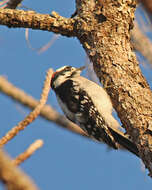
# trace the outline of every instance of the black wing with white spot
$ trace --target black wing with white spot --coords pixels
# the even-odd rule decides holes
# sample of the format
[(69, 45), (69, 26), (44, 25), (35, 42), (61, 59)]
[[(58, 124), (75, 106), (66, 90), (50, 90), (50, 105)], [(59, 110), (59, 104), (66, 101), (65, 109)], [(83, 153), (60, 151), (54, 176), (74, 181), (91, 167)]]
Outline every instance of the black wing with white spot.
[(80, 108), (81, 118), (79, 113), (79, 117), (77, 119), (78, 122), (79, 120), (79, 126), (86, 131), (89, 135), (91, 137), (99, 141), (103, 141), (104, 142), (115, 149), (118, 149), (119, 145), (123, 146), (124, 147), (131, 152), (138, 156), (139, 156), (139, 152), (135, 144), (131, 142), (131, 140), (127, 137), (124, 134), (124, 133), (108, 126), (104, 119), (95, 107), (93, 102), (89, 96), (84, 90), (80, 89), (80, 94), (82, 95), (79, 95)]
[(77, 124), (84, 130), (88, 133), (89, 136), (99, 141), (102, 141), (114, 148), (117, 149), (117, 147), (114, 139), (105, 122), (94, 105), (94, 104), (88, 94), (82, 89), (80, 87), (76, 82), (69, 79), (64, 82), (59, 88), (55, 89), (55, 90), (60, 97), (61, 101), (62, 99), (62, 106), (60, 102), (59, 102), (61, 107), (65, 114), (69, 119)]
[(80, 127), (84, 129), (89, 135), (91, 137), (99, 141), (103, 141), (104, 142), (110, 146), (116, 149), (117, 149), (117, 144), (115, 141), (115, 140), (110, 131), (101, 115), (99, 113), (91, 99), (87, 93), (82, 89), (80, 89), (79, 96), (79, 114), (77, 117), (76, 115), (78, 124), (79, 122)]

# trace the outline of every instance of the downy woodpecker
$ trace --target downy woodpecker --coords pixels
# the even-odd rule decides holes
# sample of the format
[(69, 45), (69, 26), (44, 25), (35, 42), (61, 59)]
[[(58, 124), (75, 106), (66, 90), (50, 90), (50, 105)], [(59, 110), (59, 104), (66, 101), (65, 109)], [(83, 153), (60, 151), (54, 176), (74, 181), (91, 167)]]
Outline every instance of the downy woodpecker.
[(65, 66), (55, 71), (52, 76), (51, 83), (51, 87), (54, 91), (56, 95), (58, 102), (60, 106), (67, 118), (78, 125), (92, 138), (98, 141), (102, 141), (111, 147), (117, 149), (122, 146), (131, 152), (138, 156), (138, 150), (135, 144), (122, 132), (118, 128), (119, 125), (112, 115), (112, 104), (110, 99), (108, 95), (104, 89), (97, 84), (81, 76), (80, 77), (81, 72), (85, 67), (76, 68), (69, 66)]

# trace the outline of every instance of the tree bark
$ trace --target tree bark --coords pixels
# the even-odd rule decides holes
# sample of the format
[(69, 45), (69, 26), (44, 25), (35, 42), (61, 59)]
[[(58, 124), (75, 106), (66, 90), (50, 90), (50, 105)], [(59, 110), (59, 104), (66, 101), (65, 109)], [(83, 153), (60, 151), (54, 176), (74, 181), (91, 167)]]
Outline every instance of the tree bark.
[(78, 15), (76, 28), (77, 32), (77, 36), (94, 66), (95, 71), (101, 82), (112, 99), (113, 105), (116, 110), (121, 121), (127, 132), (138, 147), (141, 157), (146, 166), (149, 170), (152, 176), (152, 138), (151, 133), (152, 117), (152, 94), (148, 84), (142, 74), (137, 61), (130, 44), (130, 31), (133, 27), (133, 22), (136, 3), (134, 0), (121, 0), (117, 1), (109, 0), (98, 1), (96, 4), (94, 0), (87, 1), (83, 0), (77, 0), (77, 11)]
[(137, 145), (142, 159), (151, 174), (148, 175), (152, 176), (152, 97), (152, 93), (146, 80), (143, 76), (140, 69), (134, 53), (130, 44), (130, 31), (133, 27), (134, 14), (136, 6), (136, 0), (86, 0), (76, 0), (77, 15), (72, 19), (67, 19), (62, 17), (55, 13), (51, 16), (47, 15), (41, 15), (34, 12), (29, 12), (25, 13), (24, 11), (11, 10), (0, 10), (0, 24), (6, 25), (10, 27), (26, 27), (50, 31), (71, 37), (76, 36), (79, 40), (93, 64), (94, 65), (94, 69), (101, 82), (110, 96), (114, 106), (123, 125), (135, 144)]

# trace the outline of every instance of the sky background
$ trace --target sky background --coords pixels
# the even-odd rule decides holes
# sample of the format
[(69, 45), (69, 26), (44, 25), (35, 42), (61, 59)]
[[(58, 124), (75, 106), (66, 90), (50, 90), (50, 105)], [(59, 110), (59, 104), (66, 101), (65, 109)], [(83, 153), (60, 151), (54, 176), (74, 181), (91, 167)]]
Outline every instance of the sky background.
[[(58, 127), (53, 123), (47, 121), (39, 117), (36, 121), (29, 125), (25, 130), (21, 132), (10, 142), (5, 146), (5, 150), (13, 157), (24, 151), (31, 143), (37, 139), (44, 139), (44, 146), (39, 150), (29, 159), (20, 166), (30, 176), (31, 176), (40, 189), (49, 190), (51, 189), (56, 190), (62, 189), (67, 190), (87, 190), (98, 189), (137, 190), (149, 189), (152, 185), (152, 181), (147, 175), (147, 171), (143, 171), (141, 161), (133, 155), (127, 152), (109, 150), (105, 145), (99, 144)], [(39, 55), (34, 51), (29, 48), (25, 39), (25, 29), (10, 29), (4, 26), (0, 26), (0, 55), (1, 59), (0, 68), (0, 75), (4, 76), (12, 83), (37, 99), (39, 100), (46, 72), (50, 67), (56, 69), (65, 65), (69, 65), (78, 67), (84, 65), (86, 57), (83, 49), (78, 40), (74, 38), (59, 37), (50, 49)], [(25, 117), (30, 110), (13, 101), (3, 94), (0, 94), (0, 117), (1, 123), (0, 138), (9, 130)], [(40, 13), (50, 13), (54, 10), (63, 16), (68, 17), (75, 11), (75, 1), (71, 0), (61, 1), (62, 0), (50, 1), (25, 0), (22, 4)], [(38, 48), (47, 43), (52, 38), (53, 34), (48, 32), (33, 30), (29, 30), (29, 38), (31, 43), (34, 48)], [(54, 94), (51, 90), (47, 103), (51, 105), (61, 113)], [(152, 79), (150, 66), (146, 65), (141, 67), (144, 74), (150, 84)], [(4, 188), (0, 183), (0, 190)]]

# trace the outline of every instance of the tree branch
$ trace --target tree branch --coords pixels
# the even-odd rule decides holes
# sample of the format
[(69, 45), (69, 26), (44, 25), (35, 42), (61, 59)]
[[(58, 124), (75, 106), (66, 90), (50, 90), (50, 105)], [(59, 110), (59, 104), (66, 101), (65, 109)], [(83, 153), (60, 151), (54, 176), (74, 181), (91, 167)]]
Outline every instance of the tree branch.
[(43, 92), (42, 90), (41, 98), (39, 103), (31, 113), (27, 116), (22, 121), (18, 123), (18, 125), (14, 127), (8, 132), (7, 133), (5, 136), (0, 139), (0, 147), (1, 147), (13, 138), (20, 132), (18, 131), (24, 130), (26, 126), (27, 126), (35, 120), (38, 116), (39, 115), (42, 108), (45, 104), (47, 100), (48, 95), (50, 88), (50, 82), (51, 76), (53, 72), (52, 68), (51, 70), (50, 68), (47, 73), (46, 79), (44, 85)]
[[(150, 32), (151, 28), (150, 14), (147, 13), (143, 13), (146, 11), (142, 5), (141, 4), (140, 6), (141, 2), (138, 7), (139, 10), (142, 10), (143, 14), (137, 12), (136, 19), (134, 22), (134, 27), (131, 31), (131, 43), (133, 46), (134, 50), (138, 51), (139, 52), (146, 58), (150, 65), (151, 63), (152, 65), (152, 56), (151, 58), (152, 52), (152, 42), (148, 36), (147, 37), (147, 32)], [(146, 1), (143, 1), (143, 3), (146, 3)], [(148, 0), (150, 4), (152, 5), (149, 0)], [(145, 16), (146, 18), (146, 23), (145, 20)], [(145, 64), (145, 61), (142, 63)], [(144, 16), (142, 15), (144, 14)]]
[(148, 84), (142, 74), (137, 61), (135, 55), (132, 51), (130, 44), (130, 31), (133, 27), (134, 12), (136, 5), (136, 0), (118, 0), (120, 1), (108, 0), (99, 1), (91, 0), (76, 0), (77, 8), (77, 16), (73, 19), (66, 19), (53, 12), (53, 16), (38, 14), (34, 12), (29, 12), (13, 10), (0, 10), (0, 24), (9, 26), (10, 27), (25, 27), (50, 31), (68, 36), (76, 36), (79, 40), (93, 64), (97, 75), (103, 84), (111, 98), (115, 109), (117, 111), (123, 125), (126, 129), (128, 134), (132, 137), (133, 142), (137, 145), (142, 159), (152, 176), (152, 137), (151, 133), (152, 117), (152, 94)]
[(149, 64), (152, 64), (152, 43), (148, 37), (144, 34), (142, 32), (139, 28), (138, 24), (139, 23), (135, 22), (133, 30), (131, 32), (131, 40), (132, 40), (131, 42), (135, 50), (139, 51), (144, 57), (148, 60)]
[(14, 165), (8, 156), (1, 150), (0, 151), (0, 179), (6, 186), (8, 190), (36, 190), (37, 188), (33, 182), (22, 172), (17, 168)]
[(38, 140), (37, 140), (29, 146), (27, 150), (26, 150), (18, 156), (13, 160), (12, 161), (13, 164), (15, 165), (19, 165), (26, 160), (31, 156), (32, 156), (32, 155), (36, 150), (40, 149), (43, 145), (43, 141), (40, 139)]
[(151, 126), (152, 120), (152, 94), (146, 80), (143, 76), (136, 60), (136, 56), (132, 51), (130, 44), (130, 30), (133, 26), (134, 13), (136, 4), (136, 1), (132, 0), (119, 0), (121, 1), (106, 0), (100, 1), (100, 4), (96, 4), (94, 0), (84, 1), (86, 0), (77, 0), (77, 10), (78, 14), (76, 19), (78, 23), (75, 27), (77, 30), (77, 36), (84, 48), (87, 54), (93, 63), (97, 75), (103, 84), (111, 98), (115, 109), (117, 111), (123, 125), (126, 129), (128, 134), (132, 137), (133, 142), (137, 145), (142, 159), (146, 166), (152, 175), (152, 135), (148, 131), (148, 126)]
[(25, 28), (29, 28), (41, 30), (49, 31), (66, 36), (70, 37), (75, 36), (74, 29), (74, 19), (68, 19), (58, 15), (56, 12), (52, 12), (52, 16), (51, 16), (48, 14), (39, 14), (33, 11), (28, 11), (9, 9), (0, 9), (0, 25), (5, 25), (9, 27), (15, 28), (20, 27)]

